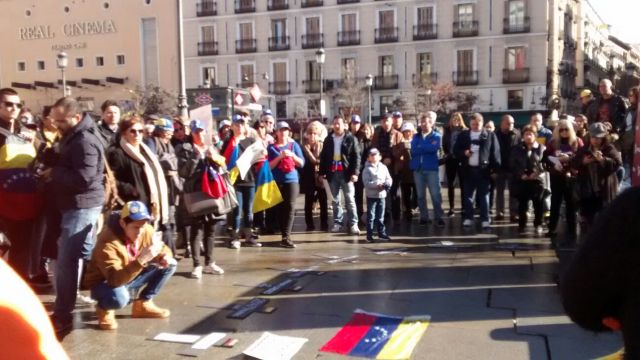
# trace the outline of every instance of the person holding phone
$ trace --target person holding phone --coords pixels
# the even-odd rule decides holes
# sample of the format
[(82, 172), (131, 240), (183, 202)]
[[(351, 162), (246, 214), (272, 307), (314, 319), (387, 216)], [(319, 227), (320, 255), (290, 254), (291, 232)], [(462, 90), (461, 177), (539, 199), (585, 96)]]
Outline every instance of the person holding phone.
[(170, 316), (170, 311), (156, 306), (152, 300), (176, 271), (177, 263), (169, 249), (156, 234), (151, 224), (152, 218), (145, 204), (139, 201), (127, 202), (121, 211), (110, 214), (106, 225), (98, 236), (84, 281), (85, 286), (91, 289), (91, 297), (97, 301), (96, 312), (100, 329), (105, 330), (113, 330), (118, 328), (114, 310), (123, 308), (133, 301), (131, 317), (136, 318), (165, 318)]

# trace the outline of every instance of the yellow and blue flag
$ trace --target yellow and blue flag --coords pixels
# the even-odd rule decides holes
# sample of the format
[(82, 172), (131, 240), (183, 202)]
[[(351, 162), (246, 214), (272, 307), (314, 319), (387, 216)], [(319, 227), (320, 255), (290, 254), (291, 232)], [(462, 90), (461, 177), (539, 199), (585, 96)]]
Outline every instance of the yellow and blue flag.
[(322, 347), (320, 351), (367, 358), (392, 360), (409, 359), (413, 351), (427, 329), (430, 322), (430, 316), (396, 317), (356, 310), (348, 323), (330, 340)]
[(272, 173), (268, 161), (263, 161), (259, 168), (256, 178), (256, 191), (253, 204), (253, 212), (255, 213), (263, 211), (276, 205), (283, 201), (283, 199)]
[(231, 183), (234, 184), (236, 180), (239, 175), (239, 171), (237, 167), (236, 168), (236, 163), (239, 157), (240, 151), (240, 145), (233, 136), (229, 141), (229, 143), (224, 151), (223, 156), (225, 157)]

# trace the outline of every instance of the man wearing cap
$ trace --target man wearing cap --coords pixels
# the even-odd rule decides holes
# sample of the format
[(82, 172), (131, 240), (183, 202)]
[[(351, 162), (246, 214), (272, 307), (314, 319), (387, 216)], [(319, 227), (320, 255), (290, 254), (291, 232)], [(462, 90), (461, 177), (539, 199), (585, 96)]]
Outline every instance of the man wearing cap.
[(403, 116), (401, 112), (399, 111), (394, 111), (392, 114), (392, 124), (393, 128), (397, 131), (401, 131), (401, 130), (403, 123)]
[(335, 116), (333, 120), (333, 132), (326, 139), (320, 157), (320, 174), (326, 177), (330, 185), (333, 199), (333, 212), (334, 224), (331, 232), (339, 232), (343, 225), (343, 212), (339, 200), (340, 189), (343, 191), (349, 224), (349, 233), (353, 235), (359, 235), (357, 212), (355, 202), (355, 182), (357, 182), (360, 174), (360, 151), (358, 142), (355, 137), (346, 130), (346, 125), (342, 116)]
[(275, 119), (272, 114), (272, 111), (269, 109), (264, 109), (260, 118), (260, 121), (264, 123), (266, 127), (267, 133), (268, 134), (272, 135), (274, 133)]
[(163, 239), (174, 254), (176, 251), (175, 243), (173, 237), (176, 230), (175, 215), (176, 206), (178, 205), (178, 198), (182, 189), (182, 181), (178, 175), (177, 168), (177, 158), (175, 149), (171, 142), (174, 132), (174, 124), (169, 118), (163, 117), (155, 121), (154, 136), (144, 140), (145, 144), (155, 153), (163, 170), (167, 186), (169, 206), (169, 218), (167, 223), (162, 225), (160, 229), (163, 233)]
[(410, 165), (415, 180), (418, 202), (418, 206), (420, 210), (420, 224), (424, 225), (428, 224), (429, 216), (426, 200), (426, 192), (428, 188), (432, 203), (436, 226), (441, 227), (446, 226), (443, 219), (444, 215), (442, 207), (441, 185), (439, 179), (439, 162), (438, 155), (441, 148), (442, 138), (441, 134), (433, 129), (437, 115), (434, 111), (430, 111), (420, 117), (420, 129), (418, 133), (414, 135), (411, 144), (411, 160)]
[(372, 146), (377, 148), (381, 154), (382, 162), (390, 169), (393, 180), (392, 187), (389, 192), (389, 202), (386, 203), (387, 208), (391, 208), (390, 212), (393, 220), (399, 220), (400, 216), (400, 200), (397, 194), (399, 180), (394, 170), (394, 164), (395, 158), (392, 149), (398, 144), (402, 142), (402, 133), (394, 128), (394, 121), (398, 121), (387, 114), (382, 118), (381, 123), (375, 130), (372, 139)]
[[(220, 122), (218, 126), (218, 130), (217, 134), (214, 134), (213, 142), (215, 147), (221, 150), (223, 144), (228, 141), (231, 136), (231, 127), (232, 123), (229, 119), (225, 119)], [(233, 115), (236, 116), (238, 115)]]
[(355, 114), (354, 113), (351, 117), (351, 121), (349, 125), (349, 130), (352, 135), (357, 138), (357, 134), (361, 127), (361, 119), (359, 115)]
[(588, 117), (589, 116), (589, 112), (592, 106), (595, 102), (595, 100), (590, 89), (583, 89), (580, 93), (581, 110), (581, 114), (583, 114)]
[(83, 282), (91, 291), (91, 297), (97, 301), (96, 312), (100, 329), (113, 330), (117, 328), (114, 310), (123, 308), (133, 301), (131, 318), (167, 318), (171, 311), (156, 306), (152, 300), (175, 272), (177, 264), (170, 249), (159, 239), (155, 239), (153, 226), (149, 224), (151, 217), (145, 205), (137, 200), (126, 203), (122, 211), (111, 213), (105, 226), (99, 235), (92, 254), (92, 259)]
[(115, 100), (105, 100), (101, 106), (102, 116), (101, 122), (97, 127), (97, 134), (105, 151), (111, 145), (115, 143), (118, 130), (118, 126), (121, 116), (121, 112), (120, 108)]

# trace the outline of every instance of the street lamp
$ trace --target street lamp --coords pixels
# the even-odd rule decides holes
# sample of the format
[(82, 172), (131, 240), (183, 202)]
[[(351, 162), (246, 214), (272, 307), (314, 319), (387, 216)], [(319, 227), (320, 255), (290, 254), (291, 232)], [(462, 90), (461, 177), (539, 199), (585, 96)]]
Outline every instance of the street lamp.
[(59, 52), (57, 55), (56, 64), (57, 62), (57, 67), (61, 70), (62, 84), (63, 97), (67, 96), (66, 80), (65, 73), (65, 69), (67, 68), (68, 64), (68, 56), (66, 52)]
[(366, 84), (368, 88), (368, 122), (370, 126), (372, 122), (371, 105), (372, 102), (371, 97), (371, 91), (373, 83), (373, 78), (372, 74), (368, 74), (365, 79)]
[(178, 55), (179, 77), (179, 92), (177, 100), (178, 115), (181, 117), (181, 121), (185, 121), (188, 117), (188, 107), (186, 93), (185, 77), (184, 54), (184, 40), (183, 11), (182, 0), (178, 0), (177, 3), (178, 11), (177, 15), (178, 19), (178, 49), (179, 53)]
[(323, 48), (321, 48), (316, 51), (315, 56), (316, 54), (316, 62), (318, 63), (320, 72), (320, 104), (319, 102), (320, 109), (320, 113), (321, 117), (324, 117), (325, 109), (323, 99), (323, 65), (325, 61), (325, 52)]

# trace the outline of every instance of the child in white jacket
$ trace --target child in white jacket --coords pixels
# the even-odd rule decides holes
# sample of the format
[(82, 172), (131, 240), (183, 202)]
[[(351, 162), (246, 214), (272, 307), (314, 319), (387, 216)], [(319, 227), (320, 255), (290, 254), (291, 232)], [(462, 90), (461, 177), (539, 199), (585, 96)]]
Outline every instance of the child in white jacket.
[(375, 148), (371, 148), (368, 153), (367, 161), (362, 176), (364, 186), (367, 199), (367, 233), (366, 240), (369, 242), (374, 242), (373, 235), (374, 226), (377, 227), (379, 241), (389, 241), (390, 239), (386, 231), (384, 223), (385, 199), (388, 191), (393, 183), (388, 169), (381, 161), (380, 152)]

